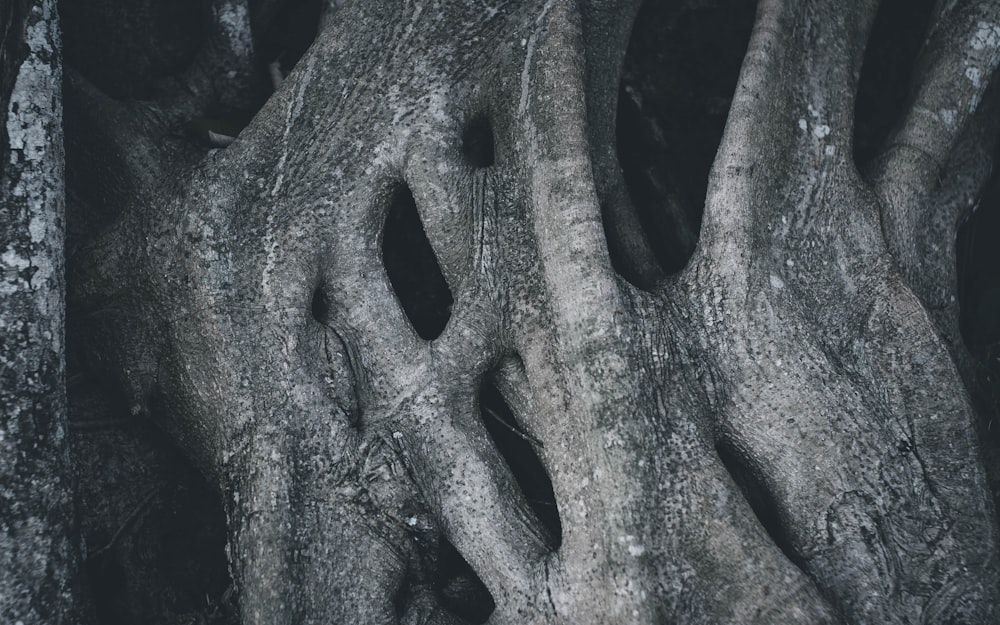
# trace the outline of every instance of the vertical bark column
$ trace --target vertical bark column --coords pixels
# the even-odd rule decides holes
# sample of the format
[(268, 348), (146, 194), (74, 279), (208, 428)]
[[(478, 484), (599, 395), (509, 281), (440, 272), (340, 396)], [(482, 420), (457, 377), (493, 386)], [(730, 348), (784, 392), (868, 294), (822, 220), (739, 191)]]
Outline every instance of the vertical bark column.
[(64, 281), (63, 234), (64, 210), (60, 48), (55, 0), (18, 1), (4, 30), (3, 96), (6, 143), (2, 150), (0, 221), (0, 418), (0, 622), (22, 625), (78, 622), (72, 587), (79, 563), (78, 550), (72, 539), (74, 515), (67, 445), (64, 350)]

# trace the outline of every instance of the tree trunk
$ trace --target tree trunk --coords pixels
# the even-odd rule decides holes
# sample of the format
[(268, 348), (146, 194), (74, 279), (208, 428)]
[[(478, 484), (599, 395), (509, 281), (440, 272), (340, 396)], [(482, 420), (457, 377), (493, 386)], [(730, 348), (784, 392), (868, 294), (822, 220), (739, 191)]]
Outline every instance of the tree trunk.
[(0, 103), (4, 123), (0, 145), (0, 249), (0, 435), (0, 621), (22, 625), (80, 622), (77, 602), (79, 554), (76, 538), (66, 414), (64, 340), (65, 289), (63, 252), (64, 204), (60, 42), (54, 0), (14, 1), (2, 5), (2, 43), (0, 47)]
[[(121, 53), (143, 73), (170, 67), (170, 77), (139, 84), (83, 57), (68, 83), (67, 114), (75, 214), (92, 229), (71, 267), (71, 303), (92, 367), (121, 384), (132, 412), (161, 426), (223, 494), (231, 563), (243, 623), (537, 623), (993, 623), (1000, 619), (1000, 546), (969, 394), (976, 377), (958, 331), (954, 243), (956, 227), (985, 181), (996, 132), (995, 92), (986, 89), (1000, 59), (1000, 3), (962, 0), (935, 7), (907, 110), (863, 172), (853, 159), (855, 97), (876, 1), (762, 0), (709, 180), (700, 234), (681, 196), (663, 198), (656, 228), (619, 167), (615, 124), (623, 60), (639, 2), (536, 0), (492, 6), (468, 2), (325, 2), (317, 40), (242, 131), (222, 127), (265, 96), (253, 49), (275, 1), (212, 0), (205, 34), (148, 52), (156, 31), (137, 27)], [(209, 150), (185, 133), (204, 121)], [(148, 0), (133, 15), (159, 15), (160, 5)]]

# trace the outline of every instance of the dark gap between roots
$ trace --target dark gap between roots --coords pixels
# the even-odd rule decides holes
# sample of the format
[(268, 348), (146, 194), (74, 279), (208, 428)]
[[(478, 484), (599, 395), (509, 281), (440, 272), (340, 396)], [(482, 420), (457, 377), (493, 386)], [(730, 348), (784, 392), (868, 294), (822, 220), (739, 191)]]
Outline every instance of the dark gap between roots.
[[(961, 314), (960, 321), (963, 339), (971, 351), (992, 347), (996, 355), (1000, 355), (1000, 270), (1000, 247), (994, 243), (1000, 238), (1000, 168), (994, 167), (991, 177), (985, 186), (978, 205), (961, 225), (958, 231), (956, 248), (958, 279), (958, 292)], [(1000, 144), (993, 155), (995, 164), (1000, 158)]]
[(468, 125), (463, 132), (462, 141), (462, 147), (463, 153), (470, 164), (477, 168), (484, 168), (492, 166), (495, 161), (495, 144), (493, 128), (489, 120), (483, 116), (476, 116)]
[(279, 63), (283, 74), (288, 75), (312, 43), (317, 35), (323, 4), (323, 0), (297, 0), (281, 4), (265, 25), (260, 20), (252, 19), (255, 41), (255, 54), (258, 62), (263, 68), (275, 60)]
[(442, 606), (455, 615), (470, 623), (477, 625), (487, 621), (495, 609), (495, 600), (472, 568), (451, 543), (443, 537), (439, 541), (438, 562), (438, 572), (441, 583), (439, 591), (439, 599)]
[[(624, 61), (616, 118), (617, 152), (628, 194), (646, 237), (659, 264), (668, 275), (683, 268), (694, 251), (698, 238), (710, 170), (718, 149), (755, 18), (756, 3), (743, 0), (726, 0), (695, 8), (678, 3), (645, 1), (637, 16)], [(612, 250), (612, 261), (623, 276), (629, 274)]]
[[(970, 389), (978, 417), (978, 428), (988, 483), (996, 505), (1000, 506), (1000, 271), (1000, 247), (994, 243), (1000, 238), (1000, 168), (994, 166), (991, 177), (984, 187), (979, 203), (958, 230), (956, 249), (958, 294), (960, 310), (960, 326), (963, 340), (975, 364), (978, 381), (977, 388)], [(994, 163), (1000, 162), (1000, 143), (993, 153)]]
[(883, 0), (880, 4), (874, 20), (865, 52), (855, 104), (854, 149), (855, 162), (862, 170), (879, 150), (902, 115), (909, 100), (914, 66), (927, 31), (930, 14), (936, 0)]
[(723, 464), (750, 506), (758, 520), (767, 533), (788, 559), (803, 571), (805, 570), (804, 561), (794, 550), (781, 520), (777, 505), (768, 489), (764, 487), (761, 477), (741, 459), (739, 452), (725, 442), (716, 443), (716, 451)]
[(534, 448), (541, 445), (523, 430), (499, 391), (492, 383), (484, 379), (479, 388), (480, 415), (491, 438), (505, 461), (533, 512), (552, 538), (553, 548), (558, 549), (562, 541), (562, 528), (551, 480)]
[(438, 337), (445, 328), (450, 317), (453, 297), (421, 222), (413, 196), (409, 188), (403, 185), (393, 195), (384, 226), (382, 246), (382, 259), (391, 285), (406, 315), (417, 334), (425, 340), (432, 340)]
[(311, 313), (313, 318), (322, 325), (327, 325), (330, 317), (330, 303), (329, 298), (322, 286), (317, 286), (314, 291), (311, 302)]
[(209, 4), (201, 0), (174, 0), (169, 2), (145, 0), (128, 2), (77, 2), (61, 0), (58, 5), (66, 63), (111, 97), (118, 99), (149, 99), (153, 94), (156, 81), (162, 77), (178, 74), (190, 65), (208, 38), (211, 15)]
[[(71, 421), (84, 424), (102, 420), (110, 422), (108, 427), (71, 430), (70, 449), (77, 472), (76, 495), (80, 517), (81, 532), (88, 549), (83, 567), (87, 588), (98, 622), (110, 625), (140, 623), (197, 622), (209, 625), (237, 625), (238, 608), (226, 557), (226, 519), (218, 493), (161, 431), (148, 421), (130, 416), (124, 403), (91, 382), (83, 382), (69, 392), (69, 414)], [(157, 393), (150, 397), (155, 410), (161, 410), (162, 400)], [(129, 424), (117, 427), (110, 424), (116, 420)]]

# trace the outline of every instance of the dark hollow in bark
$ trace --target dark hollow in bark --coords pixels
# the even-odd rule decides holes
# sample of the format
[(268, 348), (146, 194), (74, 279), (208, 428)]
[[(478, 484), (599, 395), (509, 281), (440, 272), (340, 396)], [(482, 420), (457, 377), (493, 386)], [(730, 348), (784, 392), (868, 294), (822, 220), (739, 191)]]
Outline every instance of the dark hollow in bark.
[(934, 0), (883, 0), (880, 4), (872, 28), (862, 67), (855, 108), (854, 149), (855, 160), (863, 169), (880, 148), (892, 129), (899, 121), (913, 95), (912, 91), (915, 65), (930, 23)]
[(438, 564), (441, 583), (439, 594), (443, 607), (472, 624), (486, 623), (495, 608), (495, 602), (489, 591), (472, 568), (450, 542), (442, 539), (438, 553)]
[(487, 378), (479, 386), (479, 402), (481, 418), (492, 440), (511, 471), (531, 509), (548, 532), (555, 550), (562, 543), (562, 527), (551, 481), (535, 449), (541, 443), (525, 433), (501, 394)]
[(733, 446), (723, 441), (716, 444), (716, 450), (723, 464), (738, 487), (764, 529), (789, 560), (804, 571), (804, 563), (800, 555), (795, 553), (790, 539), (783, 524), (778, 507), (771, 495), (771, 490), (764, 485), (760, 473), (752, 468)]
[(481, 115), (476, 117), (468, 124), (463, 133), (462, 140), (462, 150), (471, 165), (478, 168), (491, 167), (495, 161), (495, 142), (492, 125), (486, 116)]
[(311, 314), (314, 319), (321, 324), (326, 325), (330, 317), (330, 303), (329, 298), (322, 286), (319, 286), (314, 290), (311, 302), (310, 309)]
[[(725, 0), (688, 6), (663, 2), (644, 2), (634, 23), (625, 56), (617, 102), (616, 149), (625, 185), (643, 233), (662, 271), (670, 275), (681, 270), (693, 253), (698, 237), (710, 170), (721, 138), (754, 18), (756, 3), (743, 0)], [(613, 239), (609, 241), (615, 267), (628, 278), (632, 276)]]
[(388, 278), (407, 317), (418, 335), (425, 340), (432, 340), (438, 337), (444, 329), (450, 317), (453, 298), (422, 224), (412, 192), (406, 185), (401, 185), (393, 194), (386, 217), (382, 238), (382, 258)]

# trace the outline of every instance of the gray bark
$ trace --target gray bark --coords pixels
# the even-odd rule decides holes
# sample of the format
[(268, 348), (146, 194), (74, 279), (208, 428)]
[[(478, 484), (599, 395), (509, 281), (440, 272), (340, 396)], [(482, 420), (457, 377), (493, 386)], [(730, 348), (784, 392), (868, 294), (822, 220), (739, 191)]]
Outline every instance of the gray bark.
[(3, 12), (2, 82), (3, 143), (0, 147), (0, 269), (0, 539), (0, 621), (22, 625), (80, 622), (78, 587), (79, 546), (76, 537), (67, 435), (64, 346), (65, 289), (63, 252), (64, 204), (60, 42), (54, 0), (6, 3)]
[[(1000, 619), (1000, 570), (996, 512), (984, 476), (957, 334), (952, 242), (959, 212), (984, 179), (981, 153), (994, 141), (996, 112), (975, 114), (1000, 59), (1000, 5), (986, 0), (940, 3), (908, 114), (869, 172), (859, 173), (852, 159), (853, 101), (875, 1), (763, 0), (711, 177), (698, 249), (681, 273), (664, 277), (630, 204), (614, 155), (614, 110), (622, 59), (636, 5), (555, 0), (508, 3), (355, 2), (324, 16), (328, 24), (292, 73), (229, 147), (201, 153), (176, 135), (178, 125), (221, 101), (231, 106), (253, 100), (248, 40), (253, 14), (240, 0), (215, 0), (214, 29), (192, 67), (141, 102), (113, 101), (78, 75), (70, 80), (78, 163), (98, 193), (83, 200), (109, 224), (81, 250), (73, 278), (73, 310), (85, 321), (92, 362), (124, 387), (134, 415), (155, 419), (218, 486), (226, 505), (231, 563), (244, 623), (452, 623), (459, 619), (441, 606), (433, 544), (447, 539), (473, 568), (497, 603), (490, 623), (992, 623)], [(444, 332), (428, 341), (410, 323), (385, 270), (382, 247), (387, 213), (402, 187), (408, 188), (454, 301)], [(480, 418), (478, 388), (492, 379), (551, 477), (562, 530), (555, 537), (536, 516)], [(482, 118), (492, 127), (495, 157), (471, 160), (462, 134)], [(763, 498), (775, 517), (766, 528), (750, 505)]]

